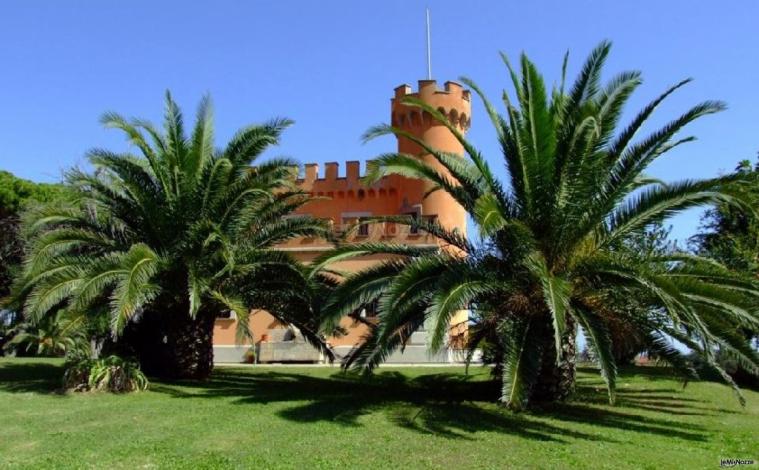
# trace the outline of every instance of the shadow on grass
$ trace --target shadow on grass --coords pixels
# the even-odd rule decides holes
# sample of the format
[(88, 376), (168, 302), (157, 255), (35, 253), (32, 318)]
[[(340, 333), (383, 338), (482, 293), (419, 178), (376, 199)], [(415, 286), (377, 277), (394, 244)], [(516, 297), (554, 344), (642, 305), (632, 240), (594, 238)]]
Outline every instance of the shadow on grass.
[[(735, 414), (738, 412), (728, 409), (709, 406), (709, 401), (681, 396), (687, 385), (675, 388), (651, 388), (638, 386), (630, 389), (617, 387), (616, 396), (616, 407), (663, 413), (671, 415), (684, 416), (715, 416), (721, 414)], [(586, 373), (584, 379), (579, 379), (576, 386), (575, 401), (591, 404), (603, 405), (608, 403), (605, 385), (598, 379), (590, 379), (598, 374), (597, 369), (587, 368), (582, 368), (578, 371)], [(622, 374), (641, 376), (648, 381), (655, 381), (667, 378), (670, 382), (674, 380), (670, 371), (666, 368), (643, 367), (638, 369), (628, 367), (622, 371)]]
[[(707, 437), (702, 427), (691, 425), (685, 430), (674, 420), (636, 411), (655, 411), (672, 415), (671, 408), (678, 406), (688, 410), (691, 406), (686, 399), (669, 398), (661, 410), (652, 406), (646, 409), (646, 399), (653, 390), (643, 390), (641, 403), (636, 402), (634, 389), (623, 393), (625, 402), (621, 407), (610, 408), (594, 401), (578, 399), (570, 403), (557, 404), (543, 410), (519, 414), (511, 413), (495, 404), (499, 392), (497, 382), (473, 380), (460, 374), (431, 374), (410, 378), (396, 371), (381, 371), (370, 377), (339, 373), (326, 377), (318, 377), (300, 372), (222, 369), (216, 371), (211, 381), (203, 384), (153, 384), (152, 390), (181, 398), (226, 398), (239, 405), (281, 403), (287, 405), (276, 414), (291, 421), (305, 423), (325, 421), (348, 426), (360, 426), (359, 417), (370, 413), (381, 412), (399, 426), (419, 432), (454, 438), (471, 439), (473, 433), (486, 431), (515, 435), (530, 439), (563, 442), (570, 438), (614, 442), (606, 430), (613, 428), (655, 436), (703, 442)], [(580, 399), (589, 392), (581, 384)], [(574, 423), (589, 425), (582, 432)]]
[[(438, 373), (410, 377), (399, 372), (383, 370), (369, 377), (338, 372), (325, 377), (321, 369), (311, 371), (255, 369), (217, 369), (210, 381), (199, 383), (180, 382), (172, 383), (155, 381), (151, 385), (151, 391), (183, 399), (225, 399), (239, 405), (266, 404), (282, 404), (276, 413), (283, 418), (297, 423), (330, 422), (346, 426), (360, 426), (359, 418), (370, 413), (383, 413), (398, 426), (421, 433), (461, 439), (472, 439), (477, 432), (493, 432), (519, 436), (527, 439), (560, 442), (576, 439), (615, 442), (608, 431), (612, 429), (692, 441), (704, 441), (707, 436), (703, 428), (693, 424), (684, 429), (676, 416), (724, 413), (732, 411), (709, 407), (704, 401), (680, 396), (683, 390), (675, 388), (652, 388), (642, 385), (618, 391), (618, 407), (606, 406), (604, 392), (597, 379), (582, 375), (578, 381), (576, 399), (569, 403), (556, 404), (530, 413), (515, 414), (495, 405), (500, 389), (494, 381), (475, 380), (459, 373)], [(0, 362), (0, 392), (54, 394), (58, 392), (63, 371), (60, 365), (42, 362)], [(646, 371), (635, 370), (636, 376), (645, 375)]]
[(0, 392), (60, 394), (61, 384), (61, 380), (63, 373), (63, 368), (59, 365), (42, 362), (6, 362), (0, 363)]

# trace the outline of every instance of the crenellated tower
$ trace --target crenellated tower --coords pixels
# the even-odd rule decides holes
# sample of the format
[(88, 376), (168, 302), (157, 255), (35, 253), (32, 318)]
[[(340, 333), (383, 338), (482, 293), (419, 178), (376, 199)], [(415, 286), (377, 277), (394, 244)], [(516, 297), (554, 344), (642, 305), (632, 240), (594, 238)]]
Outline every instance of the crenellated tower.
[[(412, 96), (418, 98), (441, 112), (463, 134), (469, 129), (471, 121), (471, 94), (458, 83), (449, 81), (445, 83), (443, 89), (439, 89), (435, 80), (419, 80), (417, 92), (412, 92), (411, 86), (405, 84), (395, 88), (395, 93), (391, 103), (391, 121), (393, 126), (408, 132), (422, 140), (432, 148), (447, 152), (463, 155), (464, 148), (446, 126), (432, 118), (430, 114), (417, 107), (404, 104), (402, 99)], [(455, 229), (464, 234), (466, 233), (466, 211), (450, 195), (443, 191), (436, 191), (421, 201), (422, 216), (427, 215), (436, 216), (442, 226), (450, 230)], [(419, 156), (443, 174), (448, 174), (447, 170), (433, 157), (425, 152), (420, 146), (407, 138), (398, 137), (398, 152)], [(420, 187), (418, 180), (409, 180), (405, 182), (398, 182), (404, 193), (413, 194), (421, 190), (421, 195), (431, 188), (431, 183), (426, 182)]]

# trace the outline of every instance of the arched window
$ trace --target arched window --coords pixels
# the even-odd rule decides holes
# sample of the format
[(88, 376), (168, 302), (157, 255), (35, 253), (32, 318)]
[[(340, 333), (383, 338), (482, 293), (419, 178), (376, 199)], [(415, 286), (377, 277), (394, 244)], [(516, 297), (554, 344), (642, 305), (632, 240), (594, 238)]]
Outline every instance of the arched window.
[(460, 124), (461, 127), (465, 129), (468, 128), (468, 121), (466, 113), (462, 113), (459, 120)]
[(433, 120), (432, 115), (427, 111), (423, 111), (422, 116), (422, 121), (423, 125), (428, 125), (432, 124)]
[(458, 125), (459, 122), (458, 113), (456, 109), (452, 109), (449, 115), (449, 121), (454, 125)]

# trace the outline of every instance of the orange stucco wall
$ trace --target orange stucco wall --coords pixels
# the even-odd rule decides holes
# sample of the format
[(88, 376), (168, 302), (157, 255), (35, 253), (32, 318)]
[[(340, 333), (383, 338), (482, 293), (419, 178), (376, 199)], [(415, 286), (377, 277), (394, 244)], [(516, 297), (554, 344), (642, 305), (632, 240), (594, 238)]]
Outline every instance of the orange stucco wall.
[[(418, 180), (395, 176), (386, 177), (372, 185), (365, 185), (361, 178), (361, 164), (356, 161), (348, 161), (342, 174), (339, 163), (327, 163), (321, 175), (317, 164), (305, 164), (305, 174), (297, 182), (300, 188), (317, 198), (303, 207), (298, 213), (331, 220), (335, 230), (344, 229), (362, 216), (399, 215), (415, 212), (424, 217), (436, 218), (444, 227), (466, 233), (466, 212), (447, 194), (440, 190), (424, 198), (430, 184)], [(471, 109), (469, 92), (455, 82), (446, 82), (443, 89), (439, 89), (433, 80), (419, 81), (419, 91), (413, 94), (409, 85), (398, 86), (391, 101), (391, 121), (394, 126), (399, 127), (421, 138), (431, 147), (447, 152), (463, 154), (462, 146), (445, 126), (433, 120), (429, 114), (402, 102), (405, 96), (418, 97), (447, 116), (460, 132), (465, 133), (470, 124)], [(372, 225), (368, 234), (354, 232), (349, 236), (348, 241), (384, 240), (408, 244), (438, 245), (445, 249), (435, 238), (428, 235), (410, 233), (408, 229), (394, 224)], [(281, 245), (280, 249), (290, 251), (297, 259), (307, 263), (331, 247), (324, 239), (300, 238)], [(366, 326), (345, 317), (341, 325), (349, 331), (347, 335), (329, 340), (334, 345), (356, 345), (366, 332)], [(266, 312), (259, 311), (251, 316), (250, 325), (256, 343), (270, 329), (280, 327), (275, 318)], [(232, 320), (217, 320), (214, 332), (214, 345), (235, 345), (236, 322)], [(419, 156), (445, 174), (446, 170), (439, 165), (416, 144), (401, 137), (398, 141), (398, 152)], [(356, 271), (383, 260), (379, 257), (366, 257), (341, 262), (335, 265), (336, 270)], [(466, 320), (465, 316), (458, 315), (452, 324)]]

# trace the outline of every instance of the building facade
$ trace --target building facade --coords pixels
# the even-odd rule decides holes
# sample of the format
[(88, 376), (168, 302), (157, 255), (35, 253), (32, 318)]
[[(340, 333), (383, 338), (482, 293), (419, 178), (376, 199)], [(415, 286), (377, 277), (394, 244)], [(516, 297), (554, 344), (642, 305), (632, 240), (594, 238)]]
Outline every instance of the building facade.
[[(322, 174), (317, 164), (306, 164), (304, 177), (297, 181), (298, 186), (316, 198), (300, 209), (298, 213), (329, 220), (336, 230), (344, 230), (367, 217), (402, 215), (429, 220), (435, 220), (448, 229), (466, 233), (466, 212), (446, 193), (440, 190), (426, 196), (431, 183), (396, 175), (386, 176), (373, 185), (366, 185), (362, 180), (361, 162), (348, 160), (343, 174), (338, 163), (326, 163)], [(470, 92), (456, 82), (446, 82), (441, 90), (435, 80), (421, 80), (415, 93), (409, 85), (398, 86), (391, 101), (391, 124), (423, 140), (430, 147), (447, 152), (462, 154), (464, 149), (451, 132), (421, 109), (403, 104), (403, 98), (410, 96), (418, 98), (441, 112), (463, 133), (469, 128), (471, 120)], [(266, 311), (256, 311), (249, 319), (254, 345), (259, 351), (259, 360), (277, 360), (310, 361), (318, 358), (291, 344), (292, 355), (270, 356), (271, 343), (284, 341), (283, 333), (285, 327)], [(417, 233), (405, 226), (385, 223), (360, 226), (349, 234), (349, 242), (382, 241), (448, 249), (441, 241), (427, 234)], [(218, 318), (214, 331), (214, 353), (216, 362), (241, 362), (244, 353), (252, 346), (235, 344), (236, 318)], [(395, 353), (387, 362), (451, 362), (459, 359), (453, 350), (434, 355), (428, 354), (426, 331), (421, 331), (413, 335), (403, 353)], [(298, 238), (279, 246), (302, 262), (308, 263), (332, 247), (327, 241), (315, 238)], [(346, 316), (341, 324), (349, 334), (328, 340), (338, 355), (343, 355), (353, 348), (367, 331), (367, 326)], [(397, 152), (419, 156), (443, 173), (447, 172), (416, 143), (406, 138), (398, 137)], [(356, 271), (381, 261), (381, 257), (372, 256), (337, 262), (333, 268), (345, 271)], [(467, 311), (461, 311), (451, 322), (451, 340), (465, 334)], [(375, 312), (362, 311), (360, 315), (371, 317)]]

